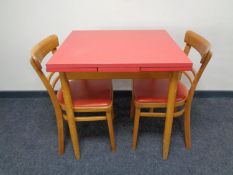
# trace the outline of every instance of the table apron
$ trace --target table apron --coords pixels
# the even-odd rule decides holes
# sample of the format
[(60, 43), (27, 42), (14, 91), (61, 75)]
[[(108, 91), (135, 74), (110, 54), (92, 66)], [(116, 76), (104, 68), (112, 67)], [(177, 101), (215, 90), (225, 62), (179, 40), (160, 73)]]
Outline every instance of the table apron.
[[(165, 79), (170, 79), (171, 75), (175, 72), (64, 72), (66, 75), (67, 79), (71, 80), (82, 79), (146, 79), (150, 78)], [(180, 71), (175, 71), (178, 72)]]

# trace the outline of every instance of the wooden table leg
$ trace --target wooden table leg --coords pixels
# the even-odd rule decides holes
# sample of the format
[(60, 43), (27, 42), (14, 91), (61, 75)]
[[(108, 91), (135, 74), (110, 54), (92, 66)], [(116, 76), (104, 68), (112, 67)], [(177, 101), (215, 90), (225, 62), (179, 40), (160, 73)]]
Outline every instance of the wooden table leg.
[(63, 96), (66, 108), (67, 119), (70, 133), (73, 147), (76, 159), (80, 160), (80, 153), (78, 137), (77, 131), (76, 124), (74, 117), (73, 107), (71, 94), (70, 90), (69, 83), (68, 81), (65, 73), (60, 73), (61, 84), (62, 86)]
[(172, 72), (171, 74), (169, 86), (168, 97), (167, 107), (165, 123), (164, 133), (163, 142), (163, 159), (167, 159), (168, 157), (170, 143), (170, 139), (172, 130), (173, 121), (174, 109), (176, 96), (177, 88), (177, 84), (179, 76), (179, 72)]

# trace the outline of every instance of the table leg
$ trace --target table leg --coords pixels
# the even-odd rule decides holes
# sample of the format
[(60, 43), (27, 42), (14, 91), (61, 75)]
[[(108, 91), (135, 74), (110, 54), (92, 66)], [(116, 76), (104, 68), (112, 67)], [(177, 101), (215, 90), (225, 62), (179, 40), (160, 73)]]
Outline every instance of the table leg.
[(80, 160), (80, 153), (78, 137), (77, 131), (76, 124), (74, 116), (72, 100), (69, 84), (65, 73), (60, 73), (61, 84), (62, 86), (63, 96), (66, 108), (67, 119), (70, 133), (71, 138), (74, 151), (76, 159)]
[(168, 157), (170, 143), (170, 139), (172, 130), (173, 121), (174, 109), (176, 96), (177, 88), (177, 84), (179, 76), (179, 72), (172, 72), (171, 74), (169, 86), (168, 97), (167, 108), (166, 113), (165, 126), (164, 130), (163, 145), (163, 159), (167, 159)]

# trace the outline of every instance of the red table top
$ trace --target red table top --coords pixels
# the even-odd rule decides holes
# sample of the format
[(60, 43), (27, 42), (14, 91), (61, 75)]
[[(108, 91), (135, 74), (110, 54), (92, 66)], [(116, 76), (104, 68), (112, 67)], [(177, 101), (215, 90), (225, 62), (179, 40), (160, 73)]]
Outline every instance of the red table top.
[(151, 71), (174, 71), (191, 70), (192, 66), (192, 62), (190, 60), (178, 46), (165, 30), (99, 30), (97, 31), (74, 31), (70, 34), (57, 51), (46, 64), (46, 70), (49, 72), (102, 72), (128, 72)]

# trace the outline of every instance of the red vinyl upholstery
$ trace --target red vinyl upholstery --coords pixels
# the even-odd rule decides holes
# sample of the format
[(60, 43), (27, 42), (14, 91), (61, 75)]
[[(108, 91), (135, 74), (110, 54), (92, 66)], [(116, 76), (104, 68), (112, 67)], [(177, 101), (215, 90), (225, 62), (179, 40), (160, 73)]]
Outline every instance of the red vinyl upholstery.
[[(141, 103), (167, 103), (167, 98), (169, 86), (169, 80), (167, 79), (143, 79), (139, 80), (134, 80), (133, 83), (133, 88), (134, 98), (136, 102)], [(176, 102), (182, 101), (183, 100), (187, 97), (188, 93), (188, 91), (184, 84), (180, 81), (178, 82), (177, 93)]]
[[(72, 98), (74, 108), (75, 107), (98, 107), (107, 106), (111, 105), (112, 101), (112, 84), (111, 80), (78, 80), (74, 81), (70, 81), (70, 87)], [(58, 101), (63, 105), (64, 105), (64, 101), (63, 94), (62, 90), (59, 90), (57, 94)]]

